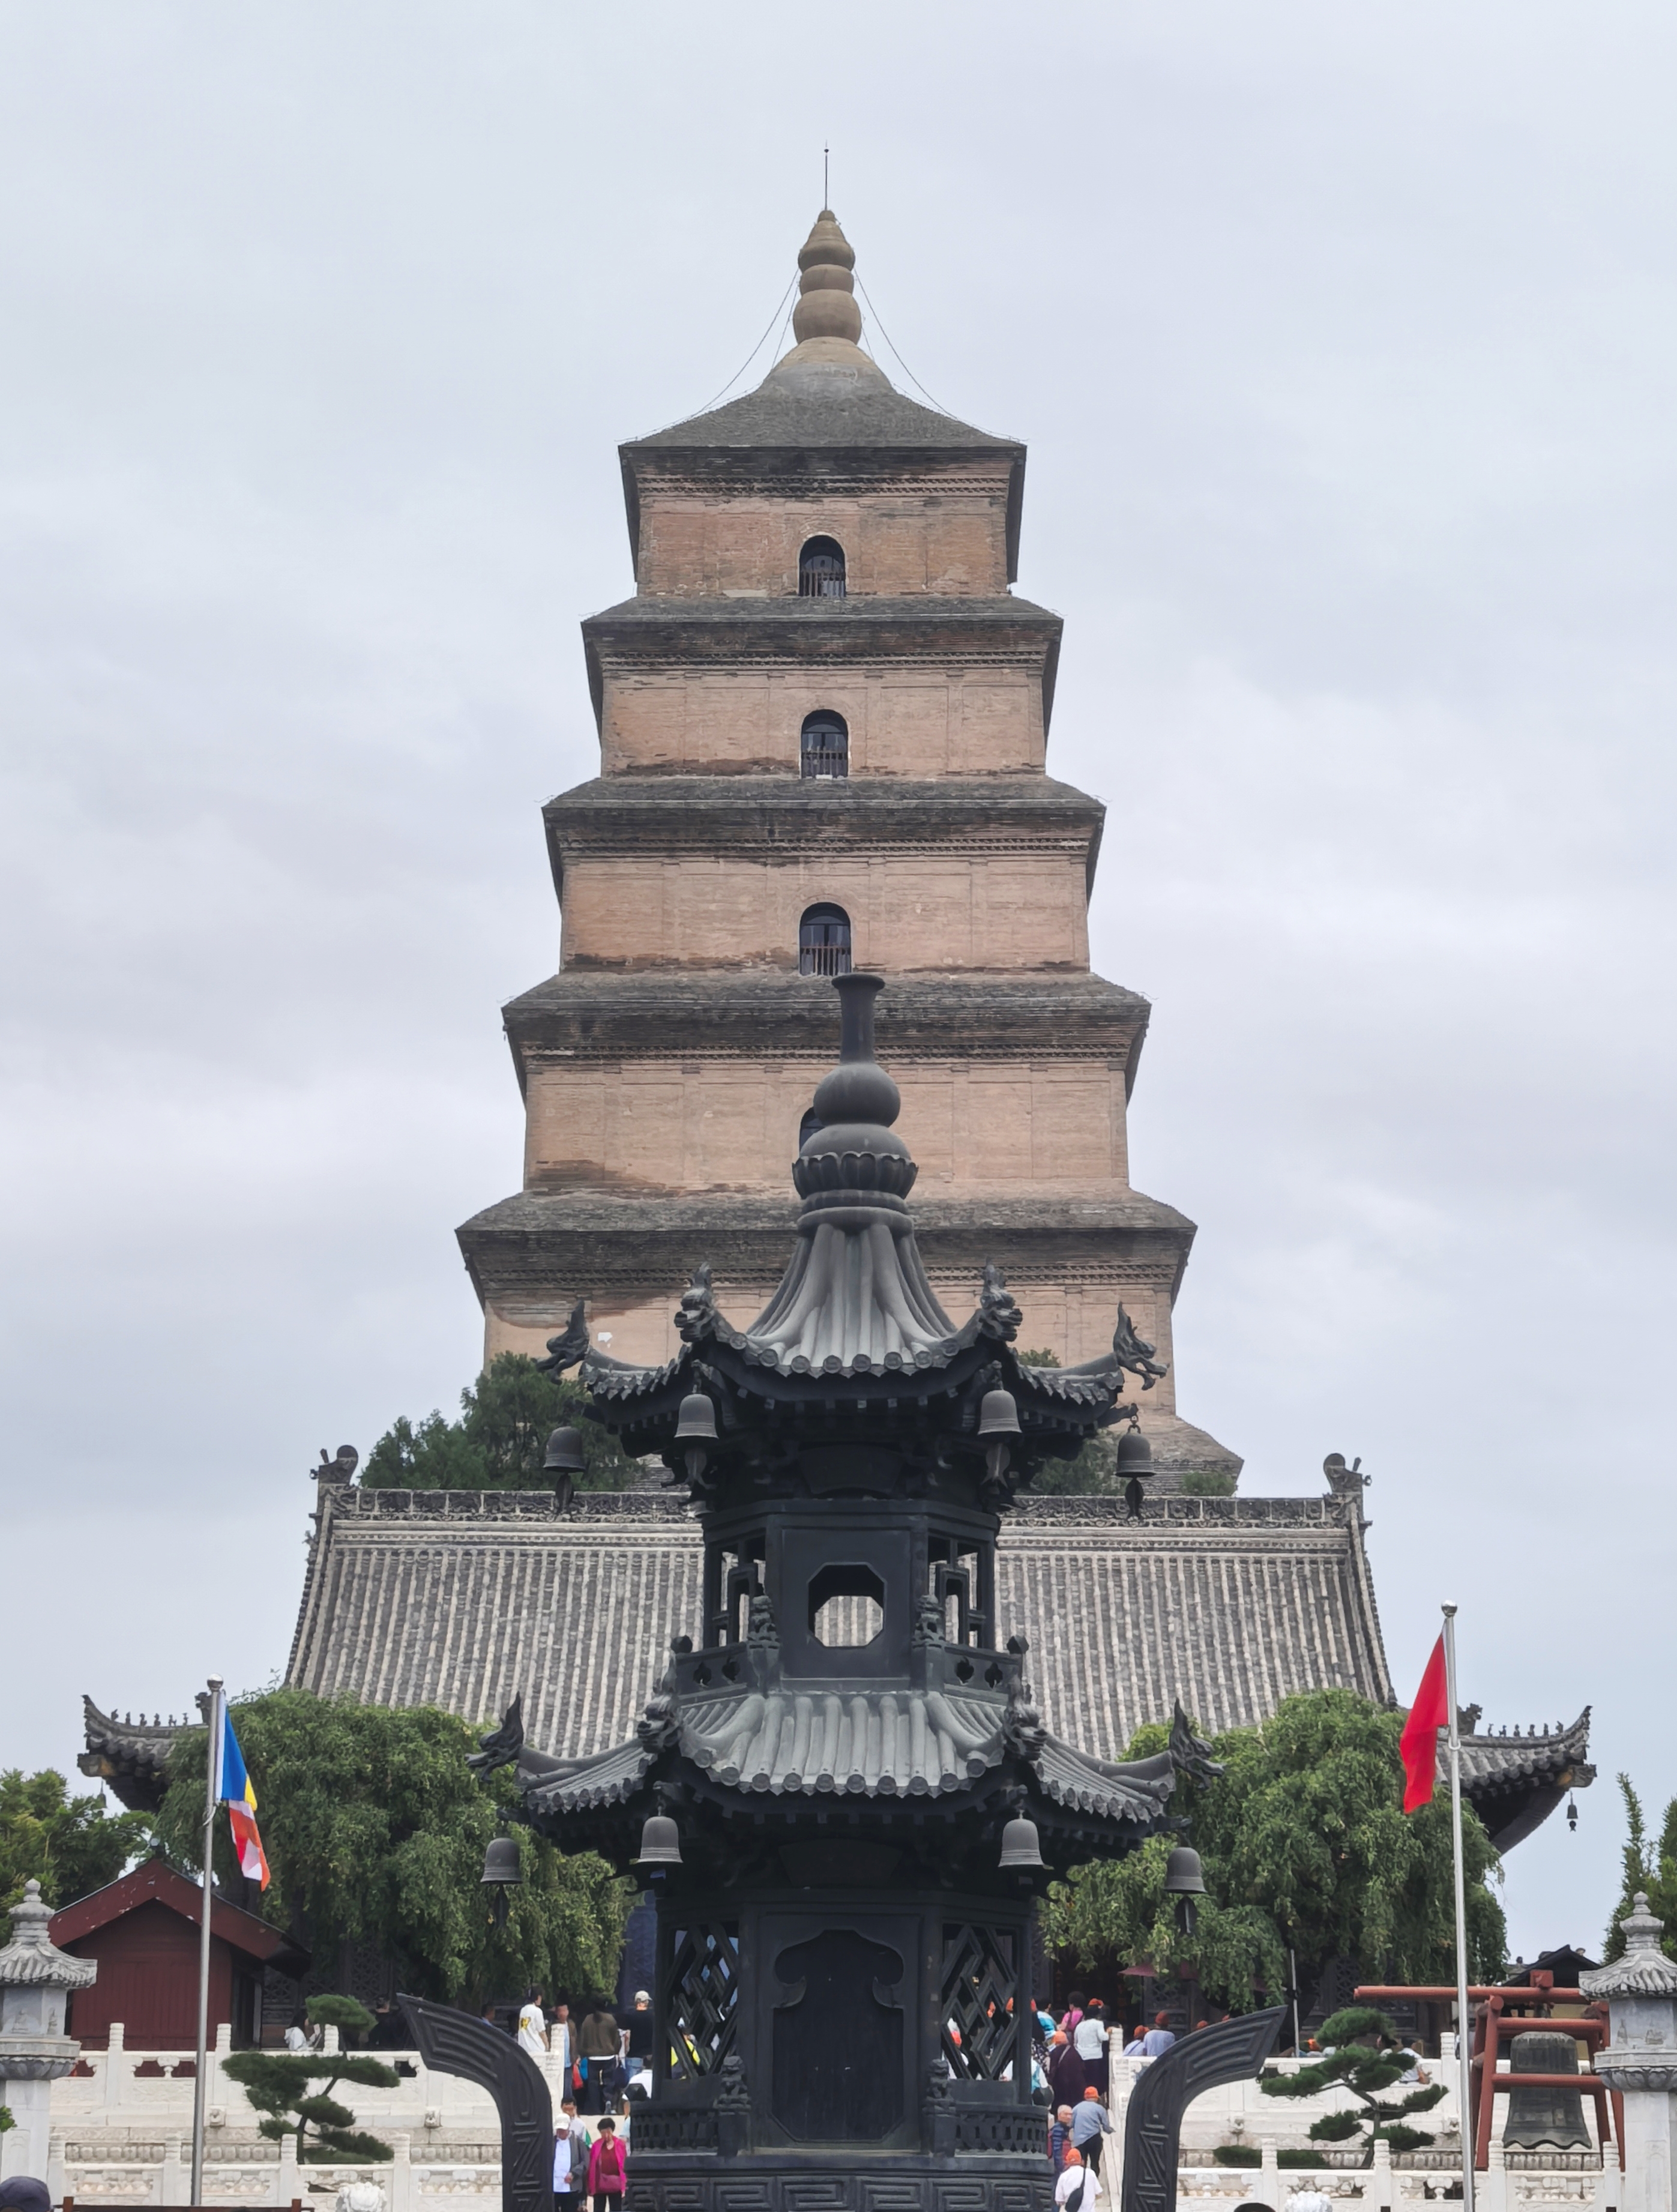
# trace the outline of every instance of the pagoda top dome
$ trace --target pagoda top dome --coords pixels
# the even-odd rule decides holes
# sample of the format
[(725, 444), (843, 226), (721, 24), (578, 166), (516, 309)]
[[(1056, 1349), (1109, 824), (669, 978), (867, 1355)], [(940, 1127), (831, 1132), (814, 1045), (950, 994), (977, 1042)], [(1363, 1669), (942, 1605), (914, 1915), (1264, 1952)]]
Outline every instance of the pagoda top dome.
[(792, 318), (796, 344), (771, 370), (763, 389), (817, 390), (828, 382), (890, 391), (893, 388), (878, 365), (860, 346), (863, 319), (854, 295), (855, 255), (832, 210), (822, 209), (799, 256), (799, 296)]

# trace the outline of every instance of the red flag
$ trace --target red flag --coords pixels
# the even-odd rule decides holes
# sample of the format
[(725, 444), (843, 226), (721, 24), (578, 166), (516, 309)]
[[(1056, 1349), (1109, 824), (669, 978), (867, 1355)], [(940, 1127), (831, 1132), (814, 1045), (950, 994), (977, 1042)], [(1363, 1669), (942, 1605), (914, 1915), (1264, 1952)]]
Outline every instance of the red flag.
[(1444, 1640), (1442, 1632), (1431, 1653), (1401, 1736), (1401, 1750), (1407, 1778), (1403, 1812), (1411, 1813), (1431, 1801), (1436, 1779), (1438, 1729), (1449, 1723)]

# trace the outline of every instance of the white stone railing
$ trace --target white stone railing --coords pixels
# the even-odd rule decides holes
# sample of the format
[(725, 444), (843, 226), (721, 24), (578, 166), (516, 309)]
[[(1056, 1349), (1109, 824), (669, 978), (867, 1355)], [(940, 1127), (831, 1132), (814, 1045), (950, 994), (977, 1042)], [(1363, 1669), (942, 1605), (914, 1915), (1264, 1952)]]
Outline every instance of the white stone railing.
[[(360, 2126), (392, 2144), (396, 2155), (391, 2163), (353, 2166), (297, 2166), (292, 2141), (279, 2145), (263, 2136), (243, 2089), (221, 2070), (230, 2051), (230, 2031), (223, 2026), (207, 2064), (204, 2203), (226, 2207), (330, 2203), (344, 2182), (376, 2180), (385, 2191), (388, 2212), (421, 2212), (423, 2207), (458, 2202), (498, 2205), (501, 2178), (499, 2121), (489, 2094), (456, 2075), (430, 2072), (416, 2052), (376, 2052), (390, 2065), (412, 2069), (393, 2088), (349, 2085), (344, 2093)], [(53, 2086), (48, 2187), (55, 2200), (71, 2196), (78, 2205), (183, 2205), (188, 2197), (192, 2104), (191, 2052), (131, 2050), (116, 2026), (108, 2051), (84, 2050), (78, 2070)], [(557, 2061), (545, 2066), (556, 2108), (563, 2092)], [(337, 2031), (328, 2029), (327, 2049), (337, 2047)], [(136, 2071), (149, 2063), (161, 2073)]]
[[(298, 2166), (291, 2148), (264, 2139), (242, 2089), (221, 2071), (231, 2043), (224, 2027), (208, 2060), (205, 2203), (232, 2208), (328, 2203), (345, 2181), (370, 2179), (384, 2187), (388, 2212), (499, 2204), (499, 2123), (489, 2094), (456, 2075), (431, 2072), (412, 2051), (376, 2054), (413, 2072), (392, 2088), (351, 2087), (345, 2093), (361, 2125), (393, 2145), (392, 2163), (355, 2167)], [(1210, 2205), (1262, 2204), (1277, 2212), (1306, 2184), (1364, 2212), (1401, 2212), (1460, 2189), (1460, 2141), (1452, 2062), (1425, 2062), (1449, 2094), (1421, 2123), (1438, 2138), (1435, 2149), (1394, 2160), (1382, 2144), (1370, 2168), (1279, 2166), (1279, 2152), (1306, 2148), (1311, 2121), (1355, 2103), (1346, 2092), (1300, 2100), (1265, 2097), (1255, 2081), (1209, 2091), (1185, 2115), (1179, 2196)], [(80, 2204), (144, 2207), (186, 2202), (193, 2087), (191, 2052), (130, 2050), (117, 2027), (108, 2051), (84, 2051), (80, 2070), (52, 2084), (48, 2189)], [(1478, 2177), (1478, 2212), (1606, 2212), (1620, 2205), (1616, 2153), (1603, 2172), (1598, 2154), (1509, 2154), (1493, 2138), (1491, 2171)], [(1112, 2057), (1110, 2104), (1120, 2141), (1129, 2095), (1146, 2063)], [(1218, 2144), (1255, 2146), (1257, 2166), (1219, 2167), (1210, 2154)], [(558, 2065), (546, 2065), (556, 2107), (563, 2091)], [(1583, 2100), (1586, 2123), (1594, 2130), (1593, 2100)], [(1280, 2070), (1295, 2071), (1299, 2061), (1279, 2060)], [(1115, 2159), (1104, 2177), (1116, 2181)]]

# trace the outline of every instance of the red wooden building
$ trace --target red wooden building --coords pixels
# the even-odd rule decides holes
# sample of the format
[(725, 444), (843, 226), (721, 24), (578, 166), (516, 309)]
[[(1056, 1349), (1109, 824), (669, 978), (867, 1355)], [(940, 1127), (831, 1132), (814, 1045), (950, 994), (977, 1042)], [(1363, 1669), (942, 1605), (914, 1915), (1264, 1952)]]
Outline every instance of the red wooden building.
[[(106, 2048), (111, 2024), (122, 2023), (128, 2050), (190, 2051), (195, 2046), (202, 1895), (200, 1888), (159, 1859), (154, 1859), (56, 1914), (48, 1926), (52, 1942), (72, 1955), (99, 1960), (99, 1977), (90, 1989), (74, 1993), (66, 2031), (93, 2048)], [(307, 1954), (286, 1936), (258, 1917), (217, 1897), (212, 1901), (209, 2017), (211, 2040), (221, 2025), (230, 2022), (234, 2047), (250, 2046), (261, 2037), (261, 1992), (265, 1968), (294, 1979), (307, 1970)]]

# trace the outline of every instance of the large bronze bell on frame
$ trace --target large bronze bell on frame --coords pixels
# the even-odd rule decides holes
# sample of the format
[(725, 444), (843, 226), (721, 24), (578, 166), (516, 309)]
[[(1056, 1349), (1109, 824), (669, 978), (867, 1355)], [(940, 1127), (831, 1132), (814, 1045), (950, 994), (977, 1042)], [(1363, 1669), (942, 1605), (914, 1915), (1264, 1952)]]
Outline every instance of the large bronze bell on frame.
[[(1509, 2092), (1509, 2112), (1503, 2138), (1505, 2149), (1589, 2149), (1593, 2142), (1584, 2120), (1580, 2094), (1575, 2087), (1522, 2086), (1516, 2082)], [(1575, 2075), (1577, 2069), (1577, 2045), (1573, 2038), (1560, 2032), (1527, 2032), (1514, 2037), (1510, 2055), (1513, 2074)]]

